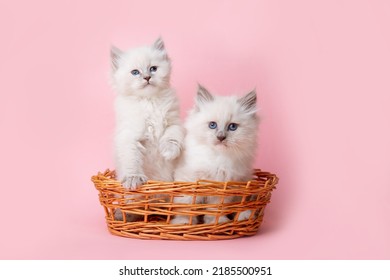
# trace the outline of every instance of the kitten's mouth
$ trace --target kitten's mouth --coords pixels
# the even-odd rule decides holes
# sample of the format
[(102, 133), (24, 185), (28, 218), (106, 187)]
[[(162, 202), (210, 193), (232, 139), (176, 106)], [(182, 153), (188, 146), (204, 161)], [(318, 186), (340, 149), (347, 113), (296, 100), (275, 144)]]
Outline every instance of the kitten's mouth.
[(215, 143), (215, 146), (220, 147), (226, 148), (227, 147), (227, 143), (224, 141), (219, 141)]
[(149, 86), (155, 86), (151, 83), (149, 82), (145, 84), (143, 88), (145, 88)]

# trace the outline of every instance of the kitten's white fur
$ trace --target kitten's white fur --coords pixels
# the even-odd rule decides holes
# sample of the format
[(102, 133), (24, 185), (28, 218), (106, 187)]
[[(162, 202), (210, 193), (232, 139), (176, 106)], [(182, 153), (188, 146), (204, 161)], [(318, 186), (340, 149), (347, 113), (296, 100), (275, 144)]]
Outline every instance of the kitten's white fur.
[[(257, 132), (258, 118), (256, 114), (256, 94), (254, 90), (242, 98), (234, 96), (213, 96), (203, 87), (199, 86), (195, 107), (190, 113), (185, 124), (187, 132), (185, 139), (185, 147), (175, 172), (175, 181), (196, 181), (200, 179), (205, 179), (221, 181), (247, 181), (252, 178), (254, 157), (257, 144)], [(219, 202), (220, 197), (197, 197), (196, 203), (206, 202), (211, 204)], [(184, 215), (178, 215), (170, 222), (176, 224), (188, 224), (190, 219)], [(175, 203), (183, 203), (188, 204), (192, 203), (192, 197), (187, 196), (175, 197)], [(249, 217), (251, 211), (241, 212), (238, 219), (243, 220)], [(215, 223), (215, 217), (206, 215), (204, 219), (205, 223)], [(235, 123), (239, 125), (235, 131), (229, 131), (227, 128), (230, 123)], [(229, 221), (226, 216), (219, 216), (218, 224)], [(209, 122), (216, 122), (218, 126), (215, 130), (209, 128)], [(192, 223), (197, 224), (197, 217), (193, 217)], [(227, 138), (221, 141), (221, 135)], [(235, 199), (232, 196), (231, 201)]]
[[(173, 181), (174, 159), (178, 157), (181, 151), (184, 137), (184, 130), (181, 125), (179, 110), (179, 103), (174, 91), (170, 86), (171, 65), (162, 40), (160, 38), (152, 45), (129, 50), (124, 52), (115, 47), (111, 48), (112, 68), (112, 81), (113, 87), (117, 94), (115, 102), (116, 121), (115, 138), (115, 158), (117, 178), (125, 188), (135, 189), (149, 179), (168, 181)], [(132, 70), (138, 70), (137, 76), (132, 74)]]

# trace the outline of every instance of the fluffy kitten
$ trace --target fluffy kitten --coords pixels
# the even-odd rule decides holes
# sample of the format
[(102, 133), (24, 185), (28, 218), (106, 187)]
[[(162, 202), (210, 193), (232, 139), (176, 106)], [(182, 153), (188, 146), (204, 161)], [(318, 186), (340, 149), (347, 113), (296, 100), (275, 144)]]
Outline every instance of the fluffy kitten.
[(126, 51), (122, 51), (115, 47), (111, 48), (112, 68), (112, 79), (113, 87), (117, 94), (115, 102), (116, 120), (115, 141), (115, 154), (117, 179), (127, 188), (134, 190), (149, 179), (168, 181), (173, 181), (174, 164), (173, 160), (178, 157), (181, 151), (184, 137), (184, 130), (181, 125), (178, 99), (170, 85), (171, 63), (160, 37), (155, 43), (150, 46), (136, 48)]
[[(205, 179), (221, 181), (247, 181), (252, 178), (254, 157), (257, 144), (257, 131), (258, 119), (256, 115), (256, 93), (253, 91), (241, 98), (235, 96), (225, 97), (212, 95), (203, 87), (199, 86), (194, 109), (190, 113), (184, 125), (187, 131), (184, 150), (175, 173), (175, 181), (196, 181), (200, 179)], [(219, 197), (197, 197), (196, 203), (219, 203)], [(177, 215), (171, 222), (175, 224), (189, 224), (189, 217), (184, 215)], [(192, 197), (184, 196), (175, 198), (175, 203), (192, 203)], [(206, 215), (204, 219), (204, 223), (215, 223), (215, 217)], [(248, 218), (250, 213), (242, 212), (238, 219), (243, 220)], [(229, 221), (226, 216), (221, 216), (217, 222), (221, 223)], [(197, 217), (193, 217), (192, 223), (197, 224)], [(230, 202), (235, 198), (231, 197)], [(229, 198), (224, 201), (228, 202)]]

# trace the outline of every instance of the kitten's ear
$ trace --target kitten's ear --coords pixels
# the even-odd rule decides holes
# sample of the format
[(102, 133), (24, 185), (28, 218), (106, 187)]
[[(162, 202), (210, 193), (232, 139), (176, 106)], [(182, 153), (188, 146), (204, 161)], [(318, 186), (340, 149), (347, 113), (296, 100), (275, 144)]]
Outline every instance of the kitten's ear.
[(110, 50), (111, 58), (111, 66), (113, 71), (116, 71), (118, 68), (118, 61), (123, 52), (118, 48), (114, 46), (111, 46), (111, 52)]
[(251, 114), (255, 114), (257, 110), (256, 107), (257, 98), (256, 91), (254, 90), (252, 91), (243, 97), (238, 100), (238, 101), (240, 105), (246, 113)]
[(163, 41), (161, 37), (160, 37), (153, 43), (153, 47), (158, 50), (163, 51), (165, 51), (165, 46)]
[(204, 87), (199, 84), (198, 83), (198, 88), (196, 100), (196, 104), (198, 108), (203, 104), (210, 102), (214, 100), (214, 96), (208, 92), (208, 90), (204, 88)]

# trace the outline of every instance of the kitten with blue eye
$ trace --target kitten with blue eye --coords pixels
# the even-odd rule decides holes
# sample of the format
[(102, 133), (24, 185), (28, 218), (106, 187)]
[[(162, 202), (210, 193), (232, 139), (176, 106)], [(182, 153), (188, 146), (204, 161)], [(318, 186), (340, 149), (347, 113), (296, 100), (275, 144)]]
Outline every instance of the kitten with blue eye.
[(115, 149), (115, 160), (117, 180), (121, 182), (124, 187), (133, 190), (144, 183), (149, 179), (167, 181), (173, 181), (174, 161), (181, 154), (184, 136), (184, 129), (181, 124), (179, 112), (179, 103), (175, 93), (170, 84), (171, 64), (162, 39), (158, 38), (151, 46), (140, 47), (126, 51), (122, 51), (115, 47), (111, 48), (112, 72), (112, 85), (117, 94), (115, 101), (116, 124), (114, 141)]
[[(179, 160), (175, 173), (175, 181), (188, 181), (192, 182), (202, 179), (221, 181), (247, 181), (252, 178), (254, 157), (257, 144), (257, 134), (258, 118), (256, 114), (256, 92), (253, 91), (242, 97), (232, 96), (215, 96), (211, 94), (203, 87), (199, 85), (195, 104), (186, 121), (185, 126), (187, 132), (184, 142), (184, 150)], [(190, 216), (183, 215), (176, 215), (170, 222), (174, 224), (190, 224)], [(210, 204), (219, 203), (220, 197), (197, 197), (196, 203), (206, 203)], [(174, 198), (175, 203), (191, 204), (193, 198), (189, 196), (178, 196)], [(251, 213), (250, 209), (241, 213), (238, 218), (239, 221), (248, 219)], [(215, 216), (205, 215), (204, 222), (208, 224), (217, 222)], [(219, 216), (218, 223), (228, 222), (229, 218), (225, 216)], [(225, 198), (225, 202), (234, 201), (238, 197)], [(198, 224), (198, 217), (193, 217), (192, 224)]]

